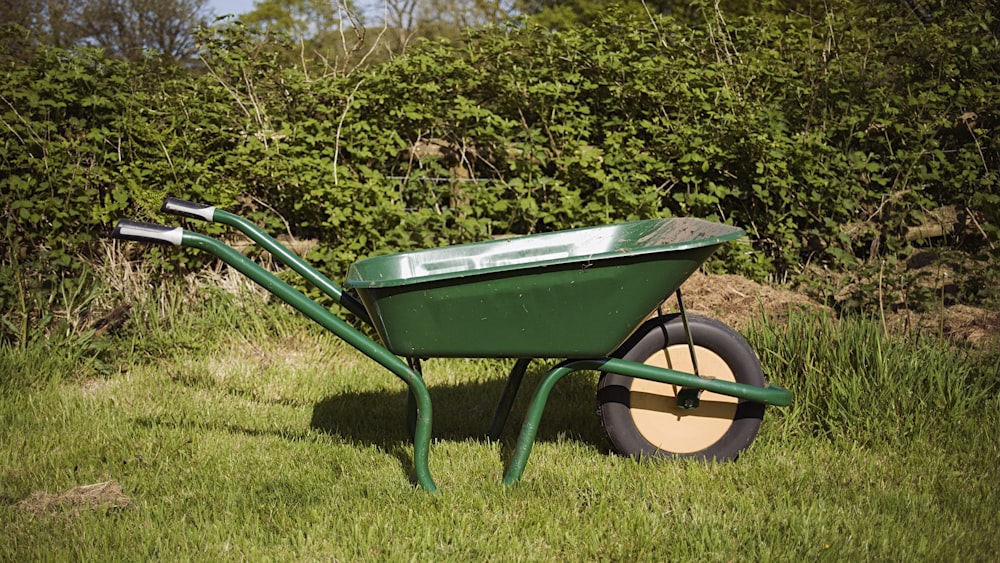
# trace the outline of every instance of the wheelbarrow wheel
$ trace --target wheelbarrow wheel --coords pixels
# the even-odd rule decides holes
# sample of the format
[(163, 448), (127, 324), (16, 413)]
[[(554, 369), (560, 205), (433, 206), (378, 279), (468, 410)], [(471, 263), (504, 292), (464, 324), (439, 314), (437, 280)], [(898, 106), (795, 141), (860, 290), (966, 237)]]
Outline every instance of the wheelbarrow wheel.
[[(679, 386), (602, 372), (598, 385), (599, 414), (604, 428), (617, 453), (638, 458), (688, 458), (723, 461), (733, 460), (753, 442), (762, 421), (765, 405), (704, 390), (700, 395), (699, 406), (692, 409), (679, 409), (677, 401)], [(688, 322), (700, 376), (764, 387), (764, 378), (758, 358), (741, 335), (721, 322), (697, 315), (688, 315)], [(615, 357), (693, 374), (690, 349), (680, 314), (647, 320), (616, 352)]]

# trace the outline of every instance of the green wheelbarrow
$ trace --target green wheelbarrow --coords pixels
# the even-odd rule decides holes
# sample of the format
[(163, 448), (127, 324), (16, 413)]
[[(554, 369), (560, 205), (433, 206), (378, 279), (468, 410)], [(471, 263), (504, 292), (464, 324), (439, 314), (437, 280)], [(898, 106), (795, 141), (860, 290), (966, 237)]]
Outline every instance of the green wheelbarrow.
[[(737, 332), (717, 321), (685, 312), (680, 286), (721, 244), (744, 235), (741, 229), (692, 218), (654, 219), (539, 234), (374, 257), (352, 264), (344, 285), (359, 296), (353, 296), (244, 218), (211, 206), (169, 198), (163, 203), (163, 212), (225, 224), (239, 230), (377, 331), (378, 343), (229, 246), (213, 238), (176, 227), (121, 220), (112, 232), (114, 238), (197, 248), (216, 256), (354, 347), (404, 381), (409, 391), (407, 424), (414, 442), (414, 471), (419, 487), (436, 490), (428, 465), (432, 420), (432, 403), (421, 373), (420, 360), (438, 357), (510, 358), (515, 360), (488, 431), (490, 439), (499, 439), (530, 361), (543, 358), (563, 360), (543, 376), (534, 393), (502, 482), (509, 485), (518, 482), (523, 474), (550, 391), (563, 376), (580, 371), (601, 371), (597, 392), (599, 417), (616, 452), (637, 458), (684, 457), (730, 461), (751, 444), (760, 427), (765, 405), (788, 406), (793, 398), (787, 389), (765, 382), (760, 363), (749, 345)], [(679, 314), (654, 314), (665, 300), (676, 292)]]

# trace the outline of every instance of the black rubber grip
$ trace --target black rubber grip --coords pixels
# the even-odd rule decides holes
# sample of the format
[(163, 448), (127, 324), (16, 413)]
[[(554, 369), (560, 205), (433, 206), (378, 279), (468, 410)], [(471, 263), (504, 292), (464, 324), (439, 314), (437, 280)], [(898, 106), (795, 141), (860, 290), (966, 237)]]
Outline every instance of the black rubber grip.
[(183, 229), (179, 227), (170, 227), (156, 224), (126, 220), (120, 220), (111, 234), (112, 238), (150, 243), (180, 245), (182, 240)]
[(164, 200), (161, 210), (163, 212), (185, 217), (209, 221), (213, 221), (215, 207), (208, 205), (192, 202), (171, 197), (169, 197)]

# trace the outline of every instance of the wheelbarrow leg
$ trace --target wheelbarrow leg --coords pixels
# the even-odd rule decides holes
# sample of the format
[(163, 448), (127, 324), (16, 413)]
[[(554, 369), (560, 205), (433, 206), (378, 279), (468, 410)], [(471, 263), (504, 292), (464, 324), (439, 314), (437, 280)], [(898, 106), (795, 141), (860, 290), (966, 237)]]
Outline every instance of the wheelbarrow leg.
[(418, 373), (411, 369), (399, 358), (344, 321), (230, 247), (209, 237), (195, 233), (183, 232), (182, 245), (202, 249), (221, 259), (271, 292), (387, 369), (406, 383), (416, 406), (413, 441), (414, 445), (414, 471), (418, 485), (428, 491), (436, 491), (436, 486), (430, 474), (428, 462), (431, 434), (432, 411), (430, 395), (424, 382)]
[(387, 369), (406, 383), (416, 405), (416, 413), (414, 427), (414, 471), (418, 485), (428, 491), (436, 491), (436, 486), (430, 474), (428, 462), (431, 434), (432, 412), (430, 395), (420, 375), (405, 364), (402, 360), (355, 328), (234, 249), (210, 237), (181, 229), (128, 221), (119, 221), (112, 236), (120, 239), (178, 245), (200, 249), (215, 256), (245, 275), (315, 322), (333, 333)]
[[(416, 396), (412, 389), (408, 389), (407, 397), (406, 418), (406, 424), (408, 435), (414, 440), (416, 433), (416, 427), (418, 415), (418, 406)], [(420, 360), (416, 358), (407, 358), (408, 367), (418, 376), (422, 379), (422, 373)]]
[(430, 474), (428, 462), (431, 434), (432, 411), (430, 395), (419, 373), (411, 369), (396, 356), (347, 323), (233, 249), (209, 237), (193, 233), (183, 232), (183, 244), (210, 252), (238, 270), (271, 292), (387, 369), (406, 383), (415, 406), (413, 439), (414, 445), (414, 471), (418, 485), (428, 491), (436, 491), (436, 486)]
[(535, 393), (530, 404), (517, 441), (514, 454), (509, 464), (503, 479), (504, 485), (513, 485), (520, 481), (536, 437), (541, 418), (549, 395), (555, 384), (564, 376), (574, 371), (585, 369), (593, 369), (592, 365), (598, 365), (602, 363), (598, 361), (579, 360), (561, 364), (546, 374)]
[(776, 384), (759, 387), (721, 380), (706, 379), (692, 374), (611, 358), (572, 360), (561, 363), (545, 375), (532, 399), (516, 445), (514, 454), (502, 479), (505, 485), (515, 485), (522, 476), (536, 436), (543, 411), (552, 388), (564, 376), (572, 372), (585, 370), (604, 371), (660, 382), (716, 392), (776, 406), (788, 406), (791, 402), (793, 394)]
[(500, 400), (496, 408), (492, 422), (487, 432), (487, 438), (492, 441), (496, 441), (500, 438), (512, 408), (526, 370), (532, 359), (518, 359), (514, 365), (510, 373)]

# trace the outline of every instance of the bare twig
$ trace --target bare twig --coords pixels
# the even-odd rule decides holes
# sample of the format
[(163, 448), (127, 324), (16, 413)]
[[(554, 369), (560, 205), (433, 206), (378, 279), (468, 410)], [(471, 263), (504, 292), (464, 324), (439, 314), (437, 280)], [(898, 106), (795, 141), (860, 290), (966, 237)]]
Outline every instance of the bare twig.
[(994, 245), (987, 235), (976, 217), (975, 213), (971, 209), (966, 208), (966, 213), (971, 219), (973, 223), (977, 229), (986, 241), (991, 250), (996, 250)]
[[(11, 101), (1, 94), (0, 98), (4, 101), (21, 123), (26, 127), (32, 138), (32, 140), (40, 145), (44, 146), (44, 140), (36, 133), (32, 124), (21, 115)], [(21, 144), (25, 144), (24, 140), (18, 133), (7, 121), (0, 117), (0, 121), (17, 137)]]
[(291, 240), (296, 242), (296, 239), (292, 233), (289, 222), (273, 207), (261, 199), (251, 196), (250, 199), (255, 203), (264, 207), (281, 220), (285, 226), (285, 230)]
[(219, 83), (231, 96), (238, 105), (249, 118), (253, 116), (241, 99), (237, 91), (230, 86), (215, 70), (207, 60), (203, 57), (199, 57), (210, 75), (216, 79)]
[(972, 126), (968, 123), (964, 124), (972, 137), (984, 167), (984, 170), (988, 175), (989, 171), (986, 160), (978, 137), (975, 133)]
[[(253, 115), (263, 132), (269, 130), (265, 114), (262, 110), (259, 102), (255, 94), (255, 90), (253, 82), (247, 71), (244, 68), (243, 75), (244, 82), (247, 88), (247, 94), (254, 111)], [(268, 146), (266, 133), (259, 136), (266, 149)]]
[(357, 91), (364, 82), (363, 78), (356, 84), (351, 93), (346, 100), (344, 110), (341, 115), (337, 127), (335, 141), (335, 147), (333, 167), (333, 171), (334, 185), (339, 185), (338, 170), (338, 162), (339, 158), (341, 137), (343, 125), (352, 102)]
[(304, 38), (300, 38), (299, 43), (300, 47), (300, 51), (299, 55), (303, 74), (305, 78), (306, 82), (309, 82), (309, 72), (305, 57), (305, 43)]
[(883, 297), (883, 274), (885, 265), (885, 261), (883, 258), (880, 263), (878, 282), (878, 298), (881, 322), (884, 333), (888, 333), (885, 317), (885, 311)]
[(910, 193), (910, 189), (903, 189), (892, 193), (887, 196), (883, 196), (879, 207), (868, 217), (867, 221), (871, 221), (877, 217), (880, 217), (886, 205), (895, 201), (907, 194)]

